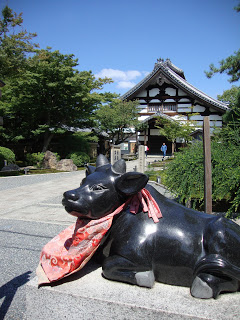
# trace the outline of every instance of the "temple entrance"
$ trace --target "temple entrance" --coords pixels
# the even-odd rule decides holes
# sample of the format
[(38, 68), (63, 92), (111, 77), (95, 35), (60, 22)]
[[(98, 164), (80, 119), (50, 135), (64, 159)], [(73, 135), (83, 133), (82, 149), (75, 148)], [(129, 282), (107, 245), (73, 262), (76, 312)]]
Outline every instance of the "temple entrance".
[(155, 136), (149, 136), (148, 139), (148, 146), (150, 150), (149, 150), (148, 154), (151, 155), (162, 155), (162, 153), (160, 149), (164, 141), (167, 146), (167, 154), (171, 154), (172, 152), (172, 143), (168, 141), (167, 140), (164, 136), (157, 136), (153, 135)]

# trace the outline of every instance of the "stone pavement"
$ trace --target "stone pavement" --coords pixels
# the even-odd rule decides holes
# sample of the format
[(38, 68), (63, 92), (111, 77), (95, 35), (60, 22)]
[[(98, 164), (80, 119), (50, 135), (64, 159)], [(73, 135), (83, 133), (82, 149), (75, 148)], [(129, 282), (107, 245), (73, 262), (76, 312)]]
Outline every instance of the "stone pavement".
[[(48, 223), (63, 224), (69, 225), (71, 223), (75, 222), (76, 218), (66, 213), (61, 203), (63, 194), (65, 191), (79, 187), (80, 183), (85, 176), (85, 170), (75, 172), (38, 175), (28, 175), (13, 177), (8, 177), (0, 178), (0, 190), (1, 194), (0, 209), (0, 219), (9, 219), (29, 221), (36, 221)], [(134, 171), (137, 165), (137, 160), (132, 161), (126, 161), (127, 171)], [(156, 157), (148, 157), (149, 161), (147, 162), (152, 162), (158, 158)]]

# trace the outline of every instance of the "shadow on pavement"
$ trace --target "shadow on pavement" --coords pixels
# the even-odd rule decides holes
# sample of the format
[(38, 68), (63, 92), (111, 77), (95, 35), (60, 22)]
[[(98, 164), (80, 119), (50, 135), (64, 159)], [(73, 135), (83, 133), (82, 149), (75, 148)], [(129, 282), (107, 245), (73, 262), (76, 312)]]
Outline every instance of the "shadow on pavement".
[(5, 315), (6, 315), (11, 304), (15, 294), (18, 288), (25, 284), (29, 281), (29, 277), (32, 272), (30, 271), (28, 271), (14, 278), (10, 281), (5, 284), (1, 287), (0, 288), (0, 299), (4, 299), (1, 306), (0, 307), (0, 320), (4, 319)]

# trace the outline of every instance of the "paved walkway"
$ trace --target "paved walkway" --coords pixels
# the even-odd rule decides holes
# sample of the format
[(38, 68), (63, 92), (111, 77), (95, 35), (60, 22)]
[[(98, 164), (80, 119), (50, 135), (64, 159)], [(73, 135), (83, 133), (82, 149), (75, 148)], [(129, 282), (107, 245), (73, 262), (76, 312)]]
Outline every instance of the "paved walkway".
[[(63, 194), (65, 191), (79, 187), (81, 181), (85, 176), (85, 170), (81, 171), (64, 173), (34, 175), (26, 175), (14, 177), (8, 177), (0, 178), (0, 190), (1, 194), (0, 209), (0, 219), (8, 219), (30, 221), (36, 221), (49, 223), (64, 224), (68, 225), (71, 223), (75, 222), (76, 218), (67, 214), (61, 203)], [(126, 161), (127, 171), (134, 171), (137, 165), (137, 161)], [(148, 162), (152, 162), (157, 159), (153, 157), (149, 157)]]

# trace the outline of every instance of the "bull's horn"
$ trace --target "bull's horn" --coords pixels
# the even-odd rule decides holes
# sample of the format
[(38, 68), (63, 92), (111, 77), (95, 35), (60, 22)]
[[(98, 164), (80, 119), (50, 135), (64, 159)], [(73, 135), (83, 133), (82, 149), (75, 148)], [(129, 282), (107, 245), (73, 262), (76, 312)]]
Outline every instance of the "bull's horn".
[(126, 164), (124, 160), (122, 159), (119, 160), (113, 164), (112, 168), (113, 172), (120, 174), (122, 174), (126, 172)]
[(96, 168), (103, 166), (107, 164), (109, 164), (109, 163), (108, 159), (103, 155), (101, 154), (97, 157), (96, 164)]

